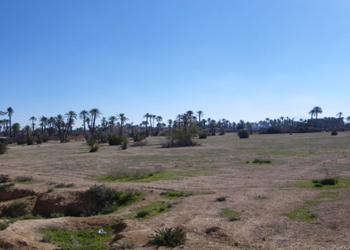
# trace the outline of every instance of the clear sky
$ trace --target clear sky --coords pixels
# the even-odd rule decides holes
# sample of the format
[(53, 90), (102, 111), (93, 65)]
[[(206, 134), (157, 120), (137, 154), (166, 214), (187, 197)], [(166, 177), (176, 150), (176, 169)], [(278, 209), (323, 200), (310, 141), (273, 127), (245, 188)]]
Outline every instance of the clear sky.
[(146, 112), (162, 116), (165, 121), (189, 110), (204, 112), (204, 118), (219, 119), (224, 118), (236, 122), (242, 119), (250, 122), (283, 116), (297, 119), (309, 117), (308, 112), (315, 106), (319, 106), (324, 110), (320, 117), (335, 116), (339, 111), (350, 117), (350, 0), (191, 0), (114, 0), (110, 1), (70, 0), (51, 1), (43, 0), (0, 0), (0, 110), (5, 111), (9, 106), (14, 109), (13, 122), (19, 122), (23, 127), (29, 123), (30, 116), (55, 116), (72, 110), (78, 113), (84, 109), (99, 108), (105, 117), (123, 113), (135, 124), (139, 124)]

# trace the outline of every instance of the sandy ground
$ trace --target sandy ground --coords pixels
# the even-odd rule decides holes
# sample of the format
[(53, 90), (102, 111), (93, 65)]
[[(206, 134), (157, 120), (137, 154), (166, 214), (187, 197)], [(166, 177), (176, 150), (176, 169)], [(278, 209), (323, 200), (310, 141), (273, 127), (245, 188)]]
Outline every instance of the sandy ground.
[[(64, 192), (84, 190), (98, 182), (96, 177), (119, 167), (134, 168), (147, 168), (160, 167), (168, 171), (181, 171), (190, 174), (179, 179), (148, 182), (109, 182), (103, 184), (120, 189), (135, 189), (143, 191), (146, 195), (144, 200), (122, 209), (113, 215), (84, 218), (69, 217), (49, 219), (17, 221), (4, 230), (0, 232), (0, 247), (12, 249), (56, 249), (51, 244), (40, 242), (41, 236), (37, 229), (49, 226), (60, 226), (70, 228), (98, 227), (108, 222), (123, 218), (127, 226), (121, 233), (124, 238), (120, 241), (136, 243), (136, 249), (155, 249), (147, 244), (150, 236), (155, 229), (180, 226), (186, 229), (188, 242), (177, 249), (350, 249), (349, 188), (326, 189), (296, 187), (297, 180), (323, 178), (330, 175), (345, 179), (350, 177), (350, 133), (340, 133), (334, 138), (328, 133), (311, 134), (254, 135), (247, 140), (239, 140), (235, 134), (211, 137), (201, 142), (202, 146), (187, 148), (166, 149), (160, 148), (161, 138), (149, 138), (147, 147), (130, 147), (124, 151), (103, 144), (98, 153), (89, 153), (83, 142), (72, 142), (65, 144), (49, 143), (38, 146), (10, 146), (9, 153), (0, 156), (0, 173), (14, 177), (22, 175), (31, 176), (40, 182), (32, 184), (16, 184), (16, 188), (31, 189), (37, 193), (46, 192), (52, 183), (74, 183), (75, 187), (68, 189), (55, 189), (54, 192)], [(152, 201), (166, 200), (159, 195), (165, 190), (191, 191), (197, 194), (186, 198), (168, 201), (173, 205), (170, 211), (145, 220), (131, 220), (124, 217), (133, 208), (147, 204)], [(293, 220), (283, 214), (305, 206), (305, 201), (316, 199), (320, 193), (327, 191), (336, 192), (339, 199), (315, 203), (308, 207), (319, 216), (313, 221)], [(231, 221), (219, 215), (222, 209), (230, 209), (240, 213), (240, 220)], [(245, 161), (253, 161), (255, 157), (272, 159), (273, 163), (260, 165), (249, 164)], [(216, 198), (226, 196), (226, 201), (217, 203)]]

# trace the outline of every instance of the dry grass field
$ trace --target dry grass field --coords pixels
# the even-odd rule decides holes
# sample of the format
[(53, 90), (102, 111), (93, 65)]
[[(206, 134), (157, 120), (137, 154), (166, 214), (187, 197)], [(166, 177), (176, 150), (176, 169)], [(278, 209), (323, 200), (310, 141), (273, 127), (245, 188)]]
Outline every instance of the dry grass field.
[[(55, 249), (54, 245), (39, 241), (43, 238), (38, 230), (50, 226), (63, 227), (76, 229), (89, 227), (97, 228), (107, 222), (122, 218), (127, 226), (121, 233), (120, 242), (134, 243), (134, 249), (155, 249), (147, 244), (150, 236), (155, 229), (180, 226), (187, 231), (187, 242), (180, 249), (350, 249), (350, 132), (340, 132), (337, 137), (327, 133), (299, 134), (253, 135), (248, 139), (239, 139), (236, 134), (210, 137), (200, 141), (201, 146), (182, 148), (161, 148), (163, 137), (148, 138), (146, 147), (130, 147), (126, 150), (121, 150), (116, 146), (102, 145), (97, 153), (90, 153), (85, 143), (81, 141), (75, 141), (64, 144), (50, 142), (39, 145), (26, 146), (10, 145), (8, 153), (0, 156), (0, 174), (5, 174), (13, 178), (20, 176), (30, 176), (35, 180), (27, 183), (16, 183), (11, 189), (31, 189), (35, 193), (17, 200), (25, 199), (31, 202), (44, 193), (54, 196), (67, 195), (71, 192), (86, 190), (95, 184), (101, 184), (121, 190), (134, 189), (144, 192), (144, 199), (118, 210), (114, 213), (92, 217), (65, 217), (48, 219), (18, 220), (0, 232), (0, 248), (27, 249)], [(171, 204), (171, 208), (152, 217), (141, 219), (134, 219), (131, 214), (133, 210), (156, 201), (165, 201)], [(335, 186), (314, 187), (311, 180), (335, 177), (341, 181)], [(170, 199), (159, 194), (171, 190), (191, 192), (189, 196), (177, 199)], [(125, 176), (144, 172), (144, 178), (129, 179)], [(73, 184), (72, 188), (55, 188), (54, 184)], [(272, 163), (254, 164), (254, 159), (269, 160)], [(0, 209), (12, 201), (8, 200), (0, 202)], [(123, 174), (124, 178), (117, 178)]]

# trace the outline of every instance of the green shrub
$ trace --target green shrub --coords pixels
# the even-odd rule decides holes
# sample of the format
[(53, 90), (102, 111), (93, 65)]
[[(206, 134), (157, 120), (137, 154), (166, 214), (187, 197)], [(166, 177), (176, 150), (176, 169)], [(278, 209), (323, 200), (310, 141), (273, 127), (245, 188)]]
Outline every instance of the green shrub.
[(129, 140), (124, 140), (122, 143), (122, 147), (121, 145), (122, 150), (123, 150), (127, 149), (128, 141)]
[(85, 193), (90, 199), (96, 202), (97, 210), (90, 212), (96, 214), (100, 213), (103, 214), (110, 213), (114, 211), (119, 207), (127, 205), (138, 200), (142, 197), (142, 193), (134, 190), (118, 191), (115, 189), (107, 187), (103, 185), (95, 185), (89, 188)]
[[(272, 161), (268, 159), (265, 159), (255, 158), (252, 163), (255, 164), (268, 164), (272, 163)], [(250, 163), (249, 161), (248, 163)]]
[(207, 131), (203, 131), (199, 132), (198, 136), (199, 134), (199, 139), (206, 139), (208, 135)]
[(222, 202), (226, 201), (226, 197), (223, 196), (221, 197), (216, 198), (216, 201), (221, 202)]
[(194, 194), (191, 192), (177, 191), (173, 190), (173, 191), (162, 192), (160, 195), (165, 198), (172, 199), (188, 197)]
[(314, 187), (322, 187), (326, 185), (334, 186), (338, 184), (339, 182), (338, 178), (334, 177), (327, 177), (329, 178), (325, 178), (320, 180), (314, 179), (316, 180), (312, 180), (312, 183), (314, 183)]
[(27, 145), (33, 145), (34, 141), (34, 137), (32, 136), (28, 136), (26, 140)]
[(337, 131), (335, 130), (334, 129), (331, 133), (332, 136), (334, 136), (338, 135)]
[(0, 231), (4, 230), (8, 227), (8, 223), (4, 222), (0, 222)]
[(0, 190), (4, 190), (10, 188), (10, 187), (16, 185), (12, 182), (7, 182), (9, 183), (2, 183), (0, 186)]
[(150, 214), (148, 211), (141, 211), (137, 212), (136, 216), (137, 218), (141, 218), (145, 217)]
[(42, 137), (41, 133), (39, 133), (37, 134), (37, 138), (36, 142), (37, 144), (41, 144), (43, 140), (42, 141)]
[(145, 138), (144, 134), (138, 133), (140, 132), (135, 132), (133, 136), (133, 141), (136, 142), (140, 142), (145, 139)]
[(167, 138), (167, 142), (163, 144), (163, 147), (168, 147), (166, 148), (173, 147), (178, 147), (193, 146), (197, 146), (198, 144), (197, 142), (193, 140), (197, 135), (198, 134), (196, 125), (192, 127), (186, 128), (186, 127), (179, 129), (175, 129), (170, 133), (168, 134)]
[(53, 187), (58, 188), (68, 188), (73, 187), (76, 185), (73, 183), (68, 184), (60, 183), (58, 184), (57, 184)]
[(109, 134), (108, 137), (108, 141), (109, 145), (113, 146), (116, 145), (122, 145), (123, 142), (128, 140), (127, 139), (125, 136), (122, 136), (118, 134)]
[(97, 152), (99, 150), (99, 146), (96, 140), (91, 138), (92, 139), (87, 140), (87, 143), (90, 148), (90, 152)]
[(28, 202), (24, 201), (16, 201), (12, 203), (8, 206), (6, 207), (2, 210), (2, 216), (13, 217), (17, 217), (25, 215), (28, 212), (26, 211), (25, 210), (28, 205)]
[(46, 143), (44, 142), (48, 142), (49, 138), (45, 135), (43, 138), (43, 142)]
[(181, 245), (185, 244), (186, 240), (186, 231), (181, 228), (178, 227), (174, 228), (167, 228), (155, 230), (156, 234), (151, 236), (151, 243), (157, 246), (164, 246), (173, 248)]
[(7, 144), (6, 144), (2, 142), (0, 142), (0, 154), (5, 154), (6, 153), (8, 148), (7, 149)]
[(222, 217), (226, 217), (229, 221), (235, 221), (240, 219), (240, 213), (238, 212), (227, 209), (223, 209), (220, 214)]
[(239, 130), (238, 135), (240, 139), (244, 139), (249, 138), (249, 132), (245, 130)]
[(18, 145), (23, 145), (27, 143), (27, 140), (22, 138), (23, 139), (19, 139), (17, 142)]

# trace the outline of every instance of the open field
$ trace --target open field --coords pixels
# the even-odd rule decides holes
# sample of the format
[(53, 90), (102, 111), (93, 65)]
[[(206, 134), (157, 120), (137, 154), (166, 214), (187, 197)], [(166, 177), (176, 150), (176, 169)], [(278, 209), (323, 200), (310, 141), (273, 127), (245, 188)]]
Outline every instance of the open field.
[[(31, 176), (36, 181), (28, 183), (17, 183), (11, 188), (32, 189), (36, 194), (45, 193), (50, 189), (50, 195), (65, 194), (65, 192), (82, 191), (96, 184), (101, 184), (121, 190), (135, 189), (145, 193), (144, 199), (129, 206), (121, 208), (115, 213), (98, 217), (71, 218), (67, 217), (49, 219), (23, 220), (12, 223), (8, 228), (0, 232), (0, 248), (13, 245), (18, 249), (28, 249), (36, 247), (40, 249), (54, 249), (53, 245), (41, 242), (40, 228), (54, 225), (56, 226), (80, 228), (89, 225), (99, 226), (102, 222), (123, 218), (127, 226), (120, 241), (135, 243), (135, 249), (154, 249), (146, 243), (155, 229), (180, 226), (186, 230), (188, 240), (182, 249), (333, 249), (350, 248), (350, 219), (348, 215), (350, 206), (350, 181), (350, 132), (339, 132), (337, 137), (326, 133), (301, 134), (253, 135), (248, 139), (241, 140), (234, 134), (210, 137), (200, 142), (202, 146), (182, 148), (161, 148), (162, 137), (147, 138), (148, 146), (138, 147), (130, 147), (126, 150), (102, 144), (98, 153), (90, 153), (84, 142), (76, 141), (64, 144), (53, 142), (29, 146), (10, 145), (7, 154), (0, 156), (0, 172), (14, 178), (20, 176)], [(132, 212), (157, 200), (172, 204), (157, 215), (133, 220)], [(313, 187), (311, 180), (336, 176), (341, 182), (337, 189), (328, 186), (317, 188)], [(191, 194), (177, 199), (159, 195), (170, 190), (183, 191)], [(130, 181), (126, 178), (117, 178), (120, 174), (137, 173), (139, 171), (152, 174)], [(75, 184), (68, 188), (54, 188), (53, 183)], [(256, 164), (252, 163), (256, 158), (271, 161), (271, 163)], [(220, 201), (216, 199), (220, 197), (226, 197)], [(1, 201), (0, 206), (7, 203)]]

